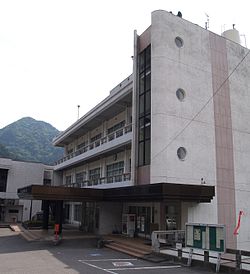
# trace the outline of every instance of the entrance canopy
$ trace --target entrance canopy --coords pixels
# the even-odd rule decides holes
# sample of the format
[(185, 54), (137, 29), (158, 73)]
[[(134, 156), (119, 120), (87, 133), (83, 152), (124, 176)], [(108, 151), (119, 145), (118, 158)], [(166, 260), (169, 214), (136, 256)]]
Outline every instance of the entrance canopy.
[(140, 185), (124, 187), (104, 189), (90, 188), (81, 188), (57, 186), (32, 185), (18, 189), (18, 195), (20, 199), (45, 200), (83, 201), (142, 201), (152, 201), (173, 200), (177, 200), (195, 202), (210, 202), (213, 198), (215, 194), (215, 186), (193, 185), (161, 183), (160, 183), (156, 184)]

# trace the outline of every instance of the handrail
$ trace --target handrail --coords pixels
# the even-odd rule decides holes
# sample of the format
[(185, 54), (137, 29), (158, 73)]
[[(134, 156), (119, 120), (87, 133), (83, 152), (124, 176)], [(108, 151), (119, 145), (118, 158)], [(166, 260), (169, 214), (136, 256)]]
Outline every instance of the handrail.
[(109, 177), (102, 177), (97, 179), (91, 180), (85, 180), (81, 182), (74, 182), (70, 184), (64, 185), (67, 187), (74, 187), (81, 188), (89, 186), (94, 186), (104, 184), (114, 183), (119, 182), (130, 181), (131, 179), (131, 173), (124, 173), (120, 175), (117, 175)]
[(101, 139), (96, 140), (93, 142), (63, 157), (57, 161), (56, 161), (55, 165), (61, 164), (62, 163), (70, 159), (80, 155), (86, 152), (102, 145), (113, 140), (122, 136), (132, 131), (132, 124), (129, 124), (120, 129), (105, 136), (100, 138)]

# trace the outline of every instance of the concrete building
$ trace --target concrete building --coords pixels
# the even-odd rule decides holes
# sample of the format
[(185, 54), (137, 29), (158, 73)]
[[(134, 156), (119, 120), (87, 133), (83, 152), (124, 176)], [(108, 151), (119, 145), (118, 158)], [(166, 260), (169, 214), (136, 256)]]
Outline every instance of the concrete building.
[[(65, 147), (65, 155), (55, 166), (59, 184), (75, 191), (65, 190), (64, 196), (57, 196), (55, 190), (54, 198), (64, 200), (65, 219), (72, 223), (81, 224), (83, 229), (103, 234), (118, 231), (129, 233), (129, 220), (136, 235), (149, 237), (152, 230), (184, 229), (186, 222), (218, 224), (224, 224), (226, 228), (226, 247), (250, 250), (250, 228), (249, 210), (250, 172), (248, 167), (250, 140), (249, 136), (250, 106), (250, 73), (249, 50), (230, 39), (238, 34), (234, 29), (229, 39), (211, 32), (180, 17), (165, 11), (159, 10), (152, 13), (151, 24), (141, 35), (134, 34), (134, 41), (133, 73), (111, 91), (109, 96), (53, 140), (55, 146)], [(238, 235), (232, 235), (241, 209), (244, 213)], [(33, 198), (45, 197), (35, 192), (31, 191)]]
[(19, 199), (17, 195), (17, 189), (24, 186), (32, 184), (43, 185), (50, 185), (52, 180), (53, 172), (53, 167), (49, 166), (45, 166), (44, 164), (40, 163), (17, 161), (5, 158), (0, 158), (0, 222), (19, 222), (29, 220), (39, 211), (41, 211), (41, 201), (31, 201)]

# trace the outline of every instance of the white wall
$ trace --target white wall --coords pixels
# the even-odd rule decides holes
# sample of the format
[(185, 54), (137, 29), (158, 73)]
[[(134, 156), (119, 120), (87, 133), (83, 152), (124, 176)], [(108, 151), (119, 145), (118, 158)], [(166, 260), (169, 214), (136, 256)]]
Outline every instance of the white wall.
[[(152, 13), (151, 38), (151, 120), (151, 183), (159, 183), (164, 182), (171, 183), (194, 184), (201, 184), (201, 178), (204, 179), (207, 185), (216, 185), (216, 162), (215, 143), (214, 114), (213, 101), (211, 100), (200, 114), (196, 116), (213, 94), (211, 71), (210, 48), (208, 31), (185, 20), (165, 11), (156, 11)], [(187, 204), (188, 208), (188, 218), (198, 222), (203, 221), (217, 223), (217, 210), (216, 199), (210, 204), (197, 204), (193, 205)], [(185, 147), (187, 151), (187, 155), (185, 161), (180, 161), (177, 156), (177, 149), (180, 147)], [(186, 94), (184, 101), (179, 101), (176, 95), (176, 90), (179, 88), (183, 89)], [(183, 48), (178, 48), (175, 43), (175, 37), (182, 37), (184, 44)], [(192, 123), (189, 122), (193, 119)]]
[[(229, 81), (230, 89), (232, 124), (234, 151), (235, 186), (236, 208), (236, 220), (238, 220), (238, 215), (240, 210), (243, 210), (244, 214), (242, 217), (240, 229), (237, 238), (237, 249), (250, 250), (250, 201), (249, 197), (250, 193), (250, 171), (249, 167), (250, 151), (250, 140), (249, 136), (250, 128), (250, 68), (249, 55), (231, 76)], [(249, 50), (245, 48), (241, 47), (237, 44), (227, 40), (228, 59), (229, 73), (233, 71)]]
[[(51, 167), (45, 166), (44, 164), (40, 163), (27, 162), (15, 161), (8, 159), (0, 158), (0, 168), (8, 168), (7, 187), (6, 192), (0, 192), (0, 198), (7, 199), (19, 199), (17, 195), (17, 189), (30, 185), (42, 185), (44, 177), (44, 170), (51, 170)], [(30, 200), (21, 200), (20, 198), (19, 203), (21, 209), (22, 207), (22, 214), (23, 214), (22, 218), (18, 215), (18, 221), (24, 221), (29, 219), (30, 213)], [(33, 201), (32, 210), (32, 217), (36, 212), (41, 210), (41, 201)], [(6, 219), (10, 218), (7, 215), (8, 208), (6, 208)]]

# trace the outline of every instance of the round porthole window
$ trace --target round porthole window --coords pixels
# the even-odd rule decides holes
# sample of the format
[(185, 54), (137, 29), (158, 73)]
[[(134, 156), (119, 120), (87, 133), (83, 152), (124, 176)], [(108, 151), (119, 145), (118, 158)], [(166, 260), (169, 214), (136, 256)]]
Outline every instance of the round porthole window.
[(177, 38), (176, 36), (175, 41), (176, 46), (180, 48), (184, 46), (183, 45), (184, 43), (182, 38), (178, 37)]
[(187, 152), (185, 148), (183, 147), (179, 147), (177, 151), (177, 155), (179, 159), (183, 161), (184, 160), (185, 160)]
[(184, 100), (186, 96), (185, 91), (183, 89), (179, 89), (176, 91), (176, 95), (179, 100), (180, 101), (184, 101)]

